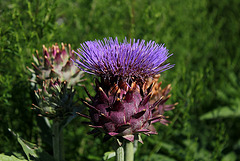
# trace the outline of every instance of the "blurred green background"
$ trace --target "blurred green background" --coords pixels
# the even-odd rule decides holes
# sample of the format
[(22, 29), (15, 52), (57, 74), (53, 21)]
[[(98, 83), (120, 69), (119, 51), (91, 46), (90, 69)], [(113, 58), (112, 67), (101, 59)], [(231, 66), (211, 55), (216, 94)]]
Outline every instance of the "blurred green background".
[[(105, 37), (118, 37), (120, 41), (126, 37), (139, 39), (152, 40), (165, 45), (173, 55), (169, 61), (176, 66), (162, 74), (163, 87), (170, 83), (172, 84), (171, 98), (168, 103), (180, 102), (175, 110), (168, 113), (172, 122), (169, 126), (157, 125), (159, 134), (148, 137), (143, 137), (144, 144), (140, 145), (135, 155), (137, 161), (234, 161), (240, 160), (240, 62), (240, 0), (234, 0), (141, 0), (48, 0), (44, 1), (38, 0), (0, 0), (0, 120), (0, 152), (9, 155), (24, 155), (21, 147), (14, 136), (8, 131), (8, 127), (16, 132), (23, 138), (39, 145), (50, 154), (52, 153), (50, 146), (46, 143), (41, 141), (41, 132), (37, 126), (36, 120), (37, 116), (30, 108), (32, 103), (30, 85), (28, 80), (31, 76), (25, 66), (31, 66), (32, 56), (36, 49), (41, 50), (43, 44), (50, 46), (56, 42), (70, 43), (75, 50), (81, 46), (79, 44), (87, 40), (103, 39)], [(91, 129), (82, 123), (83, 118), (77, 118), (64, 130), (65, 140), (66, 161), (73, 161), (77, 160), (92, 161), (102, 160), (104, 153), (112, 150), (111, 141), (102, 144), (101, 138), (86, 135)], [(80, 87), (77, 92), (78, 97), (86, 96)], [(91, 82), (93, 77), (85, 74), (85, 78)]]

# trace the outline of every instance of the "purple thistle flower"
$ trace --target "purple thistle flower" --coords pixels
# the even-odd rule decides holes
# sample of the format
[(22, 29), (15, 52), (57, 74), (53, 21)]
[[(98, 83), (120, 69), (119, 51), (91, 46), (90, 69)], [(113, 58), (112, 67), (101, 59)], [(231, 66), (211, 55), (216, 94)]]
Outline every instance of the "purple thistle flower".
[[(83, 101), (83, 102), (89, 109), (89, 115), (81, 114), (79, 113), (80, 116), (90, 119), (90, 127), (95, 128), (91, 133), (105, 132), (105, 138), (116, 137), (121, 141), (124, 139), (128, 140), (132, 142), (137, 138), (141, 142), (140, 132), (141, 133), (148, 135), (157, 133), (153, 125), (153, 123), (159, 122), (166, 125), (168, 123), (165, 116), (163, 116), (164, 112), (174, 108), (175, 104), (167, 106), (164, 105), (169, 98), (168, 92), (170, 91), (170, 86), (161, 91), (160, 84), (155, 87), (156, 81), (152, 80), (150, 82), (148, 78), (152, 79), (158, 74), (174, 66), (164, 62), (173, 54), (169, 54), (167, 49), (162, 45), (157, 44), (153, 41), (150, 41), (145, 44), (145, 40), (130, 40), (129, 44), (126, 39), (121, 43), (119, 43), (117, 37), (114, 41), (112, 38), (106, 39), (105, 37), (104, 41), (97, 40), (93, 41), (88, 41), (82, 44), (77, 54), (80, 60), (75, 60), (77, 66), (87, 72), (101, 77), (101, 81), (96, 80), (96, 94), (93, 98), (85, 88), (91, 102)], [(154, 98), (153, 102), (150, 101), (155, 93), (159, 93), (160, 98)]]
[(80, 49), (75, 53), (79, 56), (80, 60), (76, 60), (75, 63), (82, 69), (88, 73), (97, 75), (106, 79), (113, 80), (121, 80), (126, 81), (133, 80), (144, 80), (149, 77), (153, 77), (153, 76), (173, 67), (175, 65), (170, 65), (169, 63), (165, 64), (165, 61), (173, 54), (169, 54), (167, 49), (162, 45), (157, 44), (153, 41), (150, 41), (145, 44), (145, 40), (140, 40), (130, 39), (130, 43), (128, 43), (126, 38), (123, 43), (119, 43), (116, 37), (114, 41), (112, 38), (106, 39), (105, 37), (104, 41), (100, 40), (88, 41), (82, 44)]

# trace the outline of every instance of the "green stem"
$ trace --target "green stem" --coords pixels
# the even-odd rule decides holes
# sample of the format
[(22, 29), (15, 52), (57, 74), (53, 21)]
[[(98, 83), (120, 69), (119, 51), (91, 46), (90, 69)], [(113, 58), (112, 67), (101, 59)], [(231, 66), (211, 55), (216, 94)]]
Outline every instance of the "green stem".
[(128, 141), (126, 141), (125, 144), (125, 153), (124, 151), (125, 157), (125, 161), (134, 161), (134, 147), (132, 142)]
[(124, 161), (124, 150), (123, 146), (117, 145), (118, 146), (116, 150), (116, 161)]
[(134, 140), (133, 146), (134, 152), (135, 153), (136, 153), (138, 146), (138, 140)]
[(56, 161), (64, 161), (64, 157), (63, 142), (63, 130), (61, 126), (60, 127), (60, 122), (56, 120), (53, 121), (52, 129), (53, 133), (52, 137), (53, 141), (53, 154)]

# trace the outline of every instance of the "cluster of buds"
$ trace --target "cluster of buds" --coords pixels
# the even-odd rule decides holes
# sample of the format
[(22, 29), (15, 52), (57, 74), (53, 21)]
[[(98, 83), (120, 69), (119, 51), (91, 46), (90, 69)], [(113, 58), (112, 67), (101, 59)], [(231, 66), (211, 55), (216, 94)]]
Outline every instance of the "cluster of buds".
[(71, 115), (75, 105), (74, 104), (73, 100), (75, 92), (72, 87), (70, 88), (67, 87), (67, 83), (66, 81), (62, 82), (57, 79), (56, 80), (50, 79), (43, 81), (43, 83), (42, 88), (35, 91), (35, 93), (37, 100), (37, 105), (33, 104), (34, 108), (34, 109), (38, 109), (40, 111), (40, 115), (47, 117), (51, 119), (57, 119), (62, 120), (68, 116)]
[(72, 50), (70, 44), (68, 46), (62, 43), (60, 47), (58, 44), (52, 45), (52, 47), (46, 48), (43, 44), (42, 57), (37, 50), (35, 55), (33, 55), (34, 63), (32, 63), (33, 69), (28, 68), (33, 76), (31, 80), (34, 84), (36, 100), (38, 102), (34, 105), (34, 109), (39, 109), (41, 115), (47, 117), (51, 119), (62, 119), (69, 115), (69, 114), (73, 114), (74, 110), (74, 106), (73, 99), (75, 92), (73, 89), (74, 86), (79, 85), (82, 80), (83, 72), (79, 68), (75, 66), (72, 60), (75, 60), (75, 55)]

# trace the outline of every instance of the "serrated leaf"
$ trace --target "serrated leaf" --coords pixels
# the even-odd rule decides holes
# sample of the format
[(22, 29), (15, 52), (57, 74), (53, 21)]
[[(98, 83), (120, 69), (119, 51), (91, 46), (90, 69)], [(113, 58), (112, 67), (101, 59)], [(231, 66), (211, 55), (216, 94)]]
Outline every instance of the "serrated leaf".
[(35, 158), (36, 161), (54, 161), (54, 158), (42, 149), (39, 147), (37, 147), (37, 145), (27, 141), (21, 138), (20, 138), (18, 134), (13, 132), (11, 129), (8, 130), (15, 136), (22, 147), (24, 152), (26, 155), (28, 160), (30, 161), (30, 158), (31, 156)]
[(22, 139), (17, 135), (19, 143), (20, 143), (24, 151), (27, 156), (28, 160), (30, 160), (30, 155), (34, 157), (37, 161), (54, 161), (54, 158), (46, 152), (44, 151), (39, 147), (38, 147), (34, 144)]
[(28, 160), (30, 160), (30, 155), (36, 158), (38, 157), (36, 152), (35, 150), (37, 149), (33, 149), (37, 146), (36, 145), (26, 141), (20, 138), (18, 134), (17, 135), (17, 139), (20, 144), (22, 147), (24, 151), (24, 152), (27, 156)]
[(28, 161), (24, 159), (24, 160), (16, 158), (16, 157), (12, 155), (10, 156), (4, 154), (0, 154), (0, 160), (3, 161)]

